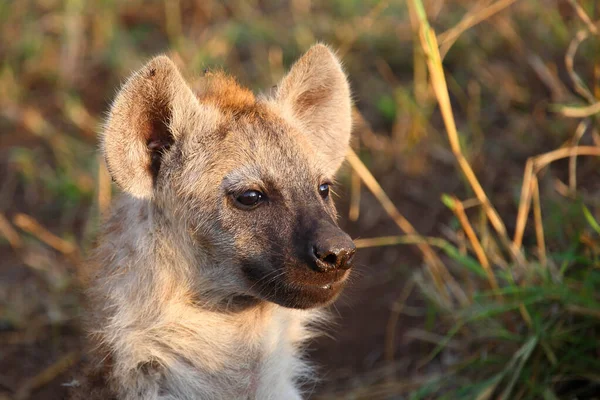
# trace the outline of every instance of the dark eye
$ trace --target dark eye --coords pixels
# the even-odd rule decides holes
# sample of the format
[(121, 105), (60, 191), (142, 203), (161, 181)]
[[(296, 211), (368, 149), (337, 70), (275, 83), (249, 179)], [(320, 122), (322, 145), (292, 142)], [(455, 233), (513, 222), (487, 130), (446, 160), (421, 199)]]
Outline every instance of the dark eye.
[(247, 190), (247, 191), (236, 197), (235, 200), (238, 204), (245, 208), (249, 208), (258, 205), (263, 198), (263, 194), (258, 191), (254, 190)]
[(318, 189), (319, 191), (319, 193), (323, 199), (326, 199), (329, 195), (330, 186), (328, 183), (324, 183), (320, 185)]

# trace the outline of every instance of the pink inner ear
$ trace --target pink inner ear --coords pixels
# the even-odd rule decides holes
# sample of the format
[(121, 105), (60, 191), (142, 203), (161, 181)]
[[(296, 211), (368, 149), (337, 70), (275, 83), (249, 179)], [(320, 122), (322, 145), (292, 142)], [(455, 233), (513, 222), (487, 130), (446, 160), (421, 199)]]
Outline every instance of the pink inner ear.
[(153, 152), (160, 151), (164, 149), (168, 149), (172, 143), (172, 141), (167, 141), (160, 139), (155, 139), (153, 140), (149, 140), (147, 143), (147, 148), (151, 151)]
[(332, 88), (322, 85), (305, 91), (298, 96), (293, 106), (295, 112), (299, 114), (306, 114), (311, 113), (314, 107), (324, 103), (330, 100), (333, 94)]

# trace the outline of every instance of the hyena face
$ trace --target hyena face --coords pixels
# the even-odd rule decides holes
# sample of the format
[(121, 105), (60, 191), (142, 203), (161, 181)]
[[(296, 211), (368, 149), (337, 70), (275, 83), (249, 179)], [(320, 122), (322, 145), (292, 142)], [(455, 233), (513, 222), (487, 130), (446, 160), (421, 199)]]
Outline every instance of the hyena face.
[(351, 126), (350, 96), (347, 81), (337, 60), (327, 47), (318, 44), (301, 58), (279, 85), (275, 96), (256, 99), (253, 94), (222, 74), (208, 74), (193, 92), (167, 57), (157, 57), (130, 78), (115, 101), (103, 136), (103, 149), (109, 169), (115, 181), (127, 192), (136, 197), (147, 199), (164, 221), (160, 228), (161, 232), (172, 236), (183, 253), (191, 255), (196, 280), (227, 297), (241, 295), (271, 301), (286, 307), (308, 308), (329, 303), (338, 295), (349, 273), (355, 250), (353, 242), (336, 224), (336, 212), (331, 196), (332, 180), (347, 150)]

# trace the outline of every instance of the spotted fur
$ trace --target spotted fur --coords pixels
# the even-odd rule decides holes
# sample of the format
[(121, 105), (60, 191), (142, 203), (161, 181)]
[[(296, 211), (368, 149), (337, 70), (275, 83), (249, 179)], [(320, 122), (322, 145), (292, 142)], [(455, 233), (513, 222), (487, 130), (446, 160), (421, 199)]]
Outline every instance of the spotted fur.
[[(347, 151), (351, 128), (349, 85), (338, 60), (325, 45), (315, 45), (293, 66), (272, 97), (255, 95), (222, 73), (206, 74), (195, 93), (166, 56), (158, 56), (127, 80), (114, 102), (102, 134), (101, 147), (112, 178), (122, 190), (88, 264), (86, 326), (90, 334), (90, 362), (80, 387), (74, 390), (73, 399), (171, 400), (178, 399), (301, 399), (303, 383), (310, 379), (311, 371), (302, 357), (302, 346), (313, 334), (312, 326), (324, 317), (320, 307), (333, 301), (349, 272), (336, 272), (335, 293), (297, 291), (305, 282), (324, 285), (315, 274), (309, 273), (301, 256), (308, 239), (318, 231), (337, 229), (333, 200), (320, 198), (316, 188), (324, 181), (331, 181)], [(236, 193), (255, 187), (269, 194), (269, 203), (249, 212), (233, 205)]]

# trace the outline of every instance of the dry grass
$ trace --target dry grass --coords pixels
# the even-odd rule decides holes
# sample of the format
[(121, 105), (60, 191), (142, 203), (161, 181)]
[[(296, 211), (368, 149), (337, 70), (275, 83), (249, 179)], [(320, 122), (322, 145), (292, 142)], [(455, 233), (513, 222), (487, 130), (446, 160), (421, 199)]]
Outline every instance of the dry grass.
[[(459, 24), (441, 36), (442, 45), (438, 46), (438, 37), (430, 26), (421, 0), (410, 0), (409, 9), (417, 16), (420, 41), (427, 63), (431, 88), (438, 102), (452, 152), (461, 171), (483, 210), (483, 225), (491, 225), (511, 256), (512, 262), (500, 262), (501, 269), (493, 270), (487, 254), (502, 260), (502, 254), (496, 246), (484, 248), (465, 211), (464, 203), (454, 197), (446, 197), (446, 203), (454, 212), (477, 260), (478, 265), (491, 290), (468, 285), (476, 288), (469, 296), (471, 302), (465, 306), (453, 307), (448, 314), (457, 322), (446, 336), (427, 339), (428, 332), (421, 332), (420, 340), (430, 340), (438, 344), (432, 355), (422, 361), (421, 366), (428, 364), (443, 349), (451, 348), (451, 339), (465, 329), (463, 340), (478, 340), (482, 327), (478, 322), (483, 320), (491, 337), (503, 337), (502, 331), (523, 334), (522, 338), (509, 340), (521, 344), (507, 360), (499, 365), (500, 369), (480, 367), (488, 356), (497, 352), (497, 343), (482, 343), (484, 350), (478, 350), (470, 357), (464, 351), (469, 346), (463, 343), (462, 360), (457, 361), (458, 371), (451, 367), (441, 376), (427, 377), (418, 390), (408, 384), (387, 383), (366, 391), (365, 398), (386, 398), (394, 393), (411, 392), (410, 398), (447, 398), (506, 399), (539, 398), (556, 399), (560, 396), (594, 397), (600, 388), (600, 381), (595, 372), (590, 373), (590, 366), (600, 367), (595, 356), (587, 353), (600, 325), (598, 310), (600, 306), (596, 283), (591, 283), (593, 289), (574, 300), (572, 294), (563, 297), (555, 292), (568, 292), (583, 283), (581, 277), (597, 279), (597, 260), (585, 262), (591, 269), (569, 281), (564, 273), (568, 265), (563, 264), (560, 273), (552, 269), (547, 256), (538, 174), (551, 163), (569, 157), (569, 194), (575, 196), (577, 155), (600, 156), (600, 149), (595, 146), (577, 146), (589, 121), (581, 121), (571, 143), (562, 148), (529, 158), (526, 164), (518, 210), (514, 239), (510, 241), (505, 224), (480, 183), (462, 150), (450, 99), (440, 49), (445, 55), (461, 33), (514, 2), (500, 0), (491, 5), (481, 2), (468, 13)], [(591, 34), (598, 35), (597, 27), (580, 4), (569, 0), (577, 15), (585, 24), (587, 30), (580, 30), (571, 43), (565, 57), (567, 68), (576, 92), (591, 104), (587, 106), (557, 108), (566, 118), (586, 118), (599, 113), (598, 102), (575, 72), (573, 60), (578, 47)], [(533, 204), (533, 222), (537, 244), (537, 261), (528, 259), (521, 248), (530, 208)], [(432, 288), (422, 285), (443, 310), (448, 310), (448, 302), (439, 303), (447, 294), (446, 288), (455, 283), (437, 275)], [(407, 243), (406, 238), (382, 238), (360, 240), (359, 246), (374, 246)], [(574, 337), (570, 343), (551, 343), (551, 338), (565, 327)], [(551, 287), (555, 293), (545, 292), (535, 300), (521, 301), (522, 294), (539, 289), (543, 292)], [(390, 317), (388, 337), (393, 337), (398, 318), (399, 311)], [(589, 224), (597, 230), (598, 225), (588, 212)], [(387, 197), (378, 195), (382, 205), (387, 209)], [(518, 317), (523, 321), (523, 327), (515, 329)], [(553, 321), (541, 329), (540, 324), (548, 322), (548, 317)], [(587, 305), (583, 306), (571, 304), (573, 300)], [(378, 185), (372, 184), (372, 191), (380, 189)], [(416, 243), (429, 242), (419, 237)], [(588, 317), (573, 319), (573, 314)], [(542, 356), (550, 365), (539, 362)], [(555, 308), (548, 316), (549, 307)], [(557, 331), (546, 332), (549, 327)], [(353, 398), (363, 398), (361, 393)], [(535, 308), (537, 302), (544, 304)]]

